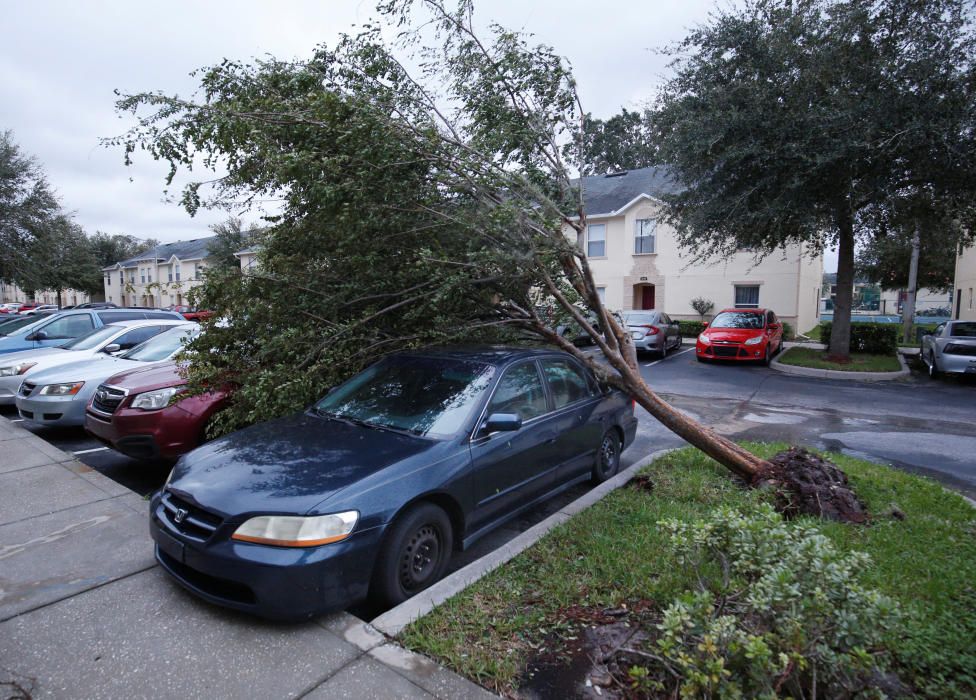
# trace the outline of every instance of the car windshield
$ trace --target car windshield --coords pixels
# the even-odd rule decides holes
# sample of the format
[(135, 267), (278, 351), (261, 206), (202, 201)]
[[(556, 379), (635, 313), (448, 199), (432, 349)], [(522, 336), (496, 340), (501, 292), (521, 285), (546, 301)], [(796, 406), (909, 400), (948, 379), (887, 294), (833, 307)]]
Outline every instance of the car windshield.
[(390, 358), (376, 364), (354, 377), (318, 402), (314, 410), (320, 415), (374, 427), (391, 429), (434, 438), (445, 438), (455, 434), (465, 425), (487, 389), (494, 371), (492, 367), (476, 362), (443, 358), (405, 356)]
[(178, 326), (162, 333), (146, 341), (120, 356), (125, 359), (146, 362), (154, 362), (168, 359), (199, 333), (199, 327), (195, 326), (190, 327)]
[(74, 351), (91, 349), (108, 339), (121, 330), (120, 326), (109, 325), (91, 331), (67, 342), (59, 346), (60, 348)]
[(972, 338), (976, 338), (976, 322), (956, 322), (951, 325), (950, 332), (950, 336), (955, 337)]
[(722, 312), (716, 316), (709, 325), (710, 328), (751, 329), (763, 329), (765, 314), (760, 313), (738, 312)]

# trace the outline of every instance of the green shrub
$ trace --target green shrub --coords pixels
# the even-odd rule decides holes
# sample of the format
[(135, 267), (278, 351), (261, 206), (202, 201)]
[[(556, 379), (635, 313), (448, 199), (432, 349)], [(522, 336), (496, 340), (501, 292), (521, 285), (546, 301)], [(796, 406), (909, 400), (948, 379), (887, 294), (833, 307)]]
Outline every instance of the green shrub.
[(644, 657), (656, 659), (655, 663), (640, 663), (629, 671), (632, 683), (641, 691), (685, 698), (849, 697), (871, 689), (872, 678), (885, 668), (890, 656), (881, 646), (883, 636), (899, 618), (893, 601), (859, 583), (860, 572), (869, 568), (870, 557), (860, 552), (842, 553), (813, 525), (788, 526), (770, 505), (763, 505), (756, 514), (747, 515), (730, 508), (718, 509), (705, 520), (694, 522), (667, 520), (658, 523), (669, 534), (676, 565), (695, 572), (700, 589), (687, 592), (665, 609), (657, 637)]
[(782, 322), (783, 334), (783, 341), (791, 341), (795, 339), (795, 332), (792, 326), (786, 322)]
[(697, 337), (705, 328), (704, 322), (696, 321), (678, 321), (679, 328), (681, 336), (691, 338)]
[[(899, 327), (894, 324), (870, 323), (851, 323), (850, 351), (874, 354), (895, 354), (897, 351), (899, 335)], [(832, 322), (821, 322), (820, 327), (821, 342), (829, 347), (831, 335)]]

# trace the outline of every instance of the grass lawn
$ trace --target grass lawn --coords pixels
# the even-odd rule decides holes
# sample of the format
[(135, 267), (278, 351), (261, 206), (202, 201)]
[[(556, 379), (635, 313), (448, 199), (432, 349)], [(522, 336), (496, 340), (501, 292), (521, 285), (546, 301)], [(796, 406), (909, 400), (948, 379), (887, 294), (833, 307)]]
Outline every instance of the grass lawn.
[[(672, 560), (665, 533), (655, 524), (665, 518), (696, 521), (720, 506), (754, 509), (766, 495), (734, 484), (724, 469), (698, 451), (690, 448), (669, 454), (644, 469), (654, 489), (622, 488), (551, 532), (537, 544), (404, 630), (399, 640), (408, 647), (433, 657), (491, 690), (510, 694), (524, 681), (527, 667), (545, 647), (558, 658), (562, 648), (575, 644), (588, 622), (580, 612), (616, 609), (625, 605), (657, 614), (693, 585), (694, 574)], [(924, 697), (961, 698), (976, 695), (976, 516), (976, 512), (959, 496), (948, 492), (933, 481), (843, 455), (830, 455), (846, 472), (874, 518), (866, 527), (810, 520), (840, 549), (868, 552), (873, 563), (863, 574), (863, 582), (898, 601), (904, 614), (886, 644), (892, 651), (900, 676)], [(748, 447), (767, 457), (783, 449), (783, 445), (755, 444)], [(895, 504), (906, 515), (903, 521), (887, 515)]]
[(868, 371), (873, 372), (898, 371), (902, 368), (896, 356), (892, 356), (861, 353), (850, 353), (850, 364), (838, 364), (825, 359), (823, 350), (799, 347), (794, 347), (785, 351), (776, 359), (783, 364), (812, 368), (845, 371)]

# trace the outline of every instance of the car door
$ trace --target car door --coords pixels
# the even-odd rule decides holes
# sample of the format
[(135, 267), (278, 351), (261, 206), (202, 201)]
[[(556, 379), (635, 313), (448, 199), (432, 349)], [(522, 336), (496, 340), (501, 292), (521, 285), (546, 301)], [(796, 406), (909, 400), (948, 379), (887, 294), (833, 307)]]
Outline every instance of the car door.
[(552, 421), (556, 434), (553, 448), (558, 466), (554, 485), (566, 482), (591, 471), (596, 450), (602, 437), (607, 417), (599, 412), (602, 396), (595, 382), (579, 364), (568, 358), (545, 358), (540, 361), (553, 407)]
[(516, 413), (524, 422), (519, 430), (486, 434), (477, 426), (470, 445), (475, 507), (471, 523), (474, 530), (495, 521), (550, 489), (557, 462), (553, 444), (558, 433), (549, 407), (548, 398), (536, 360), (528, 360), (509, 367), (499, 379), (485, 409), (481, 423), (493, 413)]
[(783, 331), (782, 326), (774, 312), (768, 310), (767, 315), (767, 328), (776, 327), (770, 334), (770, 347), (778, 351), (782, 344)]
[(666, 314), (662, 312), (661, 317), (666, 334), (665, 341), (668, 347), (674, 348), (680, 345), (680, 336), (678, 324), (674, 321)]

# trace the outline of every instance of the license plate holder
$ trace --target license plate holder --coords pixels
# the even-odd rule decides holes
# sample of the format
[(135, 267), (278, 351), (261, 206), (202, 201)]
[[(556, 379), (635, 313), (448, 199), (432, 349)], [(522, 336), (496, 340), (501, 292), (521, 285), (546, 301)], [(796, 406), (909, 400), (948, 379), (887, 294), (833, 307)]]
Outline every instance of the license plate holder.
[(156, 541), (161, 550), (180, 563), (185, 563), (185, 546), (184, 544), (161, 529), (157, 529), (156, 534)]

